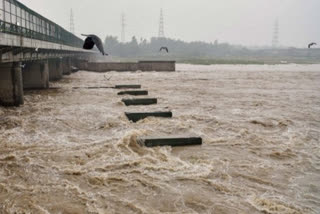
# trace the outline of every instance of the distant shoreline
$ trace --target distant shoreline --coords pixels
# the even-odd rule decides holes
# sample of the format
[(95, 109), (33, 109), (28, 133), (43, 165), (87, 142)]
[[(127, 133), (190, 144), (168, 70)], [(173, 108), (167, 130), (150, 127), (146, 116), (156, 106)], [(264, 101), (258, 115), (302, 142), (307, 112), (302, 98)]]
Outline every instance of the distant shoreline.
[(181, 64), (205, 65), (224, 65), (222, 64), (231, 65), (251, 65), (249, 64), (258, 65), (266, 65), (289, 64), (300, 64), (304, 65), (309, 64), (320, 64), (320, 59), (314, 58), (301, 57), (293, 58), (287, 57), (289, 58), (283, 57), (265, 57), (267, 58), (261, 57), (253, 58), (249, 57), (237, 58), (228, 57), (222, 58), (184, 58), (172, 56), (162, 57), (151, 57), (145, 56), (147, 57), (127, 58), (118, 58), (119, 61), (124, 62), (132, 62), (144, 60), (173, 60)]
[(272, 60), (265, 60), (267, 61), (259, 60), (251, 60), (233, 59), (190, 59), (186, 60), (177, 60), (177, 63), (189, 64), (198, 65), (216, 65), (214, 64), (221, 65), (225, 64), (228, 65), (251, 65), (249, 64), (258, 65), (268, 65), (287, 64), (320, 64), (320, 60), (319, 62), (314, 61), (310, 61), (290, 60), (286, 61)]

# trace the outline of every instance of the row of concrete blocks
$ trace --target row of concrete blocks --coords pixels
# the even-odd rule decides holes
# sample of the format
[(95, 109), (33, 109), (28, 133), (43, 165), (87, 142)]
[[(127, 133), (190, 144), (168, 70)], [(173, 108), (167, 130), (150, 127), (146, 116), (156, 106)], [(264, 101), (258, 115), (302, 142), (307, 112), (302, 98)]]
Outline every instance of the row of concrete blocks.
[[(202, 138), (198, 137), (141, 137), (136, 140), (142, 146), (150, 147), (163, 146), (185, 146), (198, 145), (202, 145)], [(137, 122), (148, 117), (155, 117), (172, 118), (172, 111), (166, 112), (137, 112), (133, 113), (125, 112), (126, 116), (130, 121)], [(157, 98), (134, 98), (132, 99), (122, 99), (126, 106), (137, 105), (148, 105), (157, 104)], [(127, 91), (122, 91), (117, 94), (120, 95), (134, 95), (132, 96), (148, 95), (148, 91), (142, 90), (129, 90)], [(139, 85), (119, 85), (114, 87), (119, 89), (128, 88), (133, 88), (137, 89), (142, 87)]]
[(77, 71), (76, 67), (78, 63), (77, 61), (70, 58), (59, 58), (55, 59), (32, 61), (25, 62), (5, 63), (0, 63), (0, 105), (7, 106), (18, 106), (24, 104), (24, 98), (23, 100), (24, 92), (23, 94), (24, 89), (45, 89), (49, 88), (49, 81), (56, 81), (60, 79), (65, 75), (69, 75), (73, 72)]

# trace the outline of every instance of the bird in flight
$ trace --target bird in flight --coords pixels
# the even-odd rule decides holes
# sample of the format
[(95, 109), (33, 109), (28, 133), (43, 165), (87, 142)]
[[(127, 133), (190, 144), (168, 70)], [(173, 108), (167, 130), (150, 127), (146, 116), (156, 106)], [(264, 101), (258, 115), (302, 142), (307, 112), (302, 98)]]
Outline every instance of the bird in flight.
[(164, 50), (168, 53), (169, 51), (167, 47), (161, 47), (160, 49), (160, 53), (163, 49)]
[(92, 34), (88, 35), (82, 34), (80, 35), (88, 37), (85, 40), (83, 47), (84, 49), (91, 50), (94, 46), (95, 44), (99, 50), (102, 54), (103, 55), (108, 55), (108, 54), (104, 52), (103, 44), (101, 40), (98, 36)]
[(313, 42), (309, 44), (308, 47), (309, 48), (310, 48), (314, 45), (318, 45), (317, 44)]

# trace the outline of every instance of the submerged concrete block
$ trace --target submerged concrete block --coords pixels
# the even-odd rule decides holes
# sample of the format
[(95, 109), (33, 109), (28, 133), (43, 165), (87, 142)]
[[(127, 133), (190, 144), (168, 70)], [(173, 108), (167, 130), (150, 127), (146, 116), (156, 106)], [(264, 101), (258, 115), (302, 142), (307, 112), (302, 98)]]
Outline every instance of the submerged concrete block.
[(157, 104), (157, 99), (155, 98), (145, 98), (141, 99), (122, 99), (122, 102), (124, 102), (126, 106), (135, 105), (146, 105)]
[(140, 120), (144, 119), (148, 117), (158, 117), (171, 118), (172, 116), (172, 112), (149, 112), (133, 113), (129, 113), (127, 112), (125, 113), (128, 119), (134, 122), (136, 122)]
[(139, 88), (140, 90), (141, 86), (142, 85), (116, 85), (115, 88), (118, 89), (133, 88), (135, 89)]
[(185, 138), (181, 137), (170, 137), (156, 138), (152, 138), (146, 137), (144, 138), (138, 138), (138, 143), (142, 146), (150, 147), (163, 146), (183, 146), (198, 145), (202, 145), (202, 138), (198, 137), (189, 137)]
[(148, 95), (148, 91), (144, 90), (135, 90), (131, 91), (122, 91), (117, 94), (120, 95), (130, 95), (137, 96), (144, 95)]
[(96, 86), (98, 87), (72, 87), (72, 89), (113, 89), (113, 87), (108, 87), (100, 86), (102, 87)]

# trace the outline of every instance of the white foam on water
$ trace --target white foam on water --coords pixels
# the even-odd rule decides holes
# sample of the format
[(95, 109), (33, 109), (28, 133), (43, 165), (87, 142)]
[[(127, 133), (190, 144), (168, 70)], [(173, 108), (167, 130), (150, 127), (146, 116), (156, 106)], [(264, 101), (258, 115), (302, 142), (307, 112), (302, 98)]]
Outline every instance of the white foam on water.
[[(182, 64), (177, 66), (178, 72), (111, 72), (112, 79), (107, 81), (103, 74), (80, 71), (53, 84), (61, 89), (25, 92), (25, 105), (19, 108), (0, 108), (0, 213), (220, 213), (224, 214), (263, 213), (317, 213), (320, 209), (319, 198), (320, 140), (320, 83), (320, 65), (223, 65), (199, 66)], [(113, 86), (117, 84), (141, 84), (143, 89), (149, 90), (150, 97), (158, 97), (158, 105), (125, 107), (115, 89), (72, 89), (72, 87)], [(168, 147), (145, 148), (138, 145), (137, 138), (143, 136), (201, 136), (204, 141), (202, 146), (172, 148)], [(128, 121), (123, 112), (164, 111), (173, 110), (173, 118), (147, 118), (136, 123)]]

